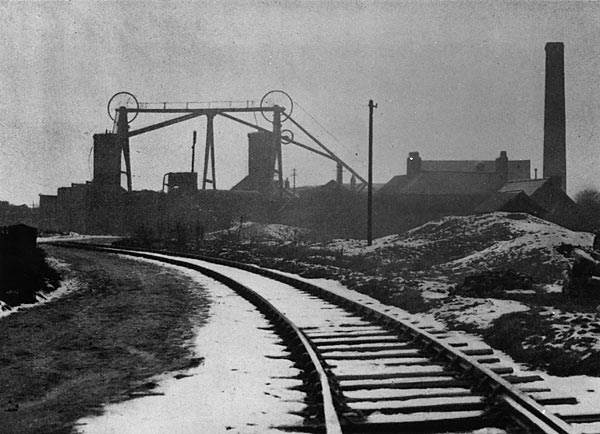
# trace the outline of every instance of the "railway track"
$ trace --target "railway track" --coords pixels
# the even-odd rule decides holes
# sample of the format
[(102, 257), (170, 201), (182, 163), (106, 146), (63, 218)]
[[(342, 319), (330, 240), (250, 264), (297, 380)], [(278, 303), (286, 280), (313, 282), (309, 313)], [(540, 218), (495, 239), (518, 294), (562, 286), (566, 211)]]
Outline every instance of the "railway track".
[[(511, 366), (503, 366), (490, 348), (472, 348), (442, 330), (416, 328), (410, 321), (391, 314), (385, 306), (346, 297), (339, 292), (325, 289), (282, 273), (220, 259), (175, 253), (115, 248), (99, 245), (58, 242), (54, 245), (106, 251), (156, 260), (196, 270), (228, 286), (255, 305), (271, 322), (275, 331), (285, 340), (296, 364), (304, 372), (303, 384), (308, 397), (303, 430), (328, 433), (421, 432), (466, 432), (486, 427), (497, 427), (510, 432), (570, 433), (580, 432), (578, 424), (600, 421), (600, 414), (578, 415), (554, 414), (544, 406), (577, 404), (574, 398), (553, 396), (548, 388), (529, 385), (543, 379), (537, 376), (515, 374)], [(278, 427), (297, 431), (299, 427)]]

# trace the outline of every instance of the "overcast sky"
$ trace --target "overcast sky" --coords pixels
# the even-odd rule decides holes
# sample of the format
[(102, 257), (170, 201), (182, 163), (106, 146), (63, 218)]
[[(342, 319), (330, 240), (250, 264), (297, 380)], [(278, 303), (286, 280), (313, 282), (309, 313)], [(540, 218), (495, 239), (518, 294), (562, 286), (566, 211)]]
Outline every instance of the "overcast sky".
[[(424, 159), (494, 159), (505, 149), (510, 159), (528, 159), (542, 172), (545, 42), (565, 42), (568, 193), (573, 194), (587, 186), (600, 187), (600, 4), (589, 2), (282, 2), (71, 2), (58, 3), (0, 2), (3, 25), (0, 30), (0, 175), (0, 198), (16, 204), (38, 202), (38, 194), (56, 194), (56, 188), (92, 179), (92, 135), (113, 128), (105, 108), (110, 96), (119, 91), (130, 91), (141, 101), (258, 100), (271, 89), (284, 89), (296, 102), (293, 117), (366, 178), (366, 159), (369, 98), (380, 104), (375, 112), (375, 182), (384, 182), (405, 171), (408, 151), (419, 151)], [(164, 172), (189, 170), (192, 131), (205, 135), (205, 121), (201, 118), (131, 139), (134, 189), (160, 190)], [(228, 189), (244, 177), (247, 170), (247, 129), (228, 120), (216, 118), (217, 187)], [(335, 177), (334, 163), (289, 145), (284, 148), (284, 172), (287, 177), (296, 167), (298, 184), (321, 184)], [(141, 114), (130, 126), (134, 129), (167, 118)], [(202, 150), (200, 146), (197, 167), (202, 167)], [(299, 132), (296, 139), (309, 143)]]

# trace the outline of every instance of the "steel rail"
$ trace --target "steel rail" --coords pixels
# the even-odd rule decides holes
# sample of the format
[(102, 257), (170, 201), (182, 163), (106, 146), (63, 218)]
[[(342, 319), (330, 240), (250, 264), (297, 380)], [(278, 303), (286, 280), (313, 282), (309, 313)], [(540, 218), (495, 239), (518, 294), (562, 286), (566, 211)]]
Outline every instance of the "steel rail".
[(152, 253), (143, 253), (147, 250), (135, 250), (115, 248), (89, 243), (81, 243), (71, 242), (67, 243), (57, 242), (48, 242), (52, 245), (72, 247), (88, 250), (98, 250), (129, 255), (163, 262), (197, 271), (227, 286), (257, 307), (261, 312), (275, 324), (284, 329), (285, 334), (292, 337), (286, 338), (295, 341), (296, 351), (298, 347), (302, 347), (304, 354), (310, 359), (310, 364), (302, 363), (304, 371), (312, 371), (318, 378), (320, 393), (314, 394), (320, 397), (323, 415), (322, 415), (326, 434), (342, 434), (342, 430), (332, 391), (327, 373), (316, 352), (309, 340), (302, 331), (269, 301), (252, 289), (214, 270), (195, 264), (171, 258), (159, 257)]
[[(134, 248), (120, 248), (92, 244), (52, 242), (48, 244), (71, 246), (81, 248), (97, 249), (157, 259), (143, 252), (201, 260), (206, 262), (233, 267), (254, 273), (289, 285), (331, 302), (347, 308), (403, 336), (408, 335), (414, 342), (419, 343), (438, 358), (442, 358), (477, 381), (479, 388), (487, 391), (487, 395), (499, 408), (508, 408), (514, 421), (530, 431), (548, 434), (573, 434), (574, 430), (570, 425), (545, 409), (531, 398), (511, 385), (508, 381), (463, 353), (442, 341), (426, 331), (417, 328), (403, 320), (393, 317), (378, 309), (367, 306), (315, 285), (277, 272), (256, 266), (223, 259), (171, 251)], [(210, 269), (205, 269), (210, 277), (216, 276), (230, 280), (235, 285), (242, 285)], [(203, 267), (168, 258), (159, 258), (179, 263), (177, 265), (198, 267), (199, 272)]]

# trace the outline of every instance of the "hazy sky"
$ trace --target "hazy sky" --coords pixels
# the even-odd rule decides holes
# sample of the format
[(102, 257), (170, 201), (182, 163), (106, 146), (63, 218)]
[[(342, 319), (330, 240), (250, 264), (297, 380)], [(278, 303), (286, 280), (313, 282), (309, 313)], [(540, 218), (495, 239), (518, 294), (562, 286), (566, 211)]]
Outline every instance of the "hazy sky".
[[(545, 42), (565, 42), (568, 188), (570, 195), (589, 185), (600, 189), (600, 3), (585, 2), (364, 2), (360, 1), (270, 2), (70, 2), (54, 3), (0, 2), (2, 25), (0, 31), (0, 198), (16, 204), (38, 202), (38, 194), (56, 194), (56, 188), (92, 179), (92, 135), (113, 127), (105, 109), (108, 99), (118, 91), (131, 91), (141, 101), (259, 100), (270, 89), (284, 89), (296, 102), (293, 116), (365, 177), (369, 98), (380, 104), (375, 113), (375, 182), (384, 182), (405, 171), (408, 151), (419, 151), (424, 159), (494, 159), (505, 149), (510, 159), (530, 159), (542, 174)], [(205, 121), (201, 118), (131, 139), (134, 189), (160, 189), (164, 172), (189, 170), (192, 129), (205, 135)], [(248, 129), (219, 117), (215, 122), (218, 188), (229, 188), (246, 175)], [(284, 171), (287, 177), (296, 167), (299, 184), (319, 184), (335, 177), (335, 164), (288, 144), (284, 149)], [(156, 115), (141, 115), (130, 125), (134, 129), (167, 118)], [(203, 149), (200, 145), (196, 167), (202, 167)], [(297, 132), (296, 139), (309, 143)]]

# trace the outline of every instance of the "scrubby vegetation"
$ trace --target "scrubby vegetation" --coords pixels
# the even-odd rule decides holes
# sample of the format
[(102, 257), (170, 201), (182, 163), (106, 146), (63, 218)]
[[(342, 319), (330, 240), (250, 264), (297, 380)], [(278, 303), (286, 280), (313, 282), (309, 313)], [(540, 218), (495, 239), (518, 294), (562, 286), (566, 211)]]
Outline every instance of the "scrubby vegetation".
[(518, 273), (512, 270), (493, 270), (487, 273), (469, 275), (465, 277), (463, 282), (457, 285), (453, 293), (461, 295), (478, 297), (499, 296), (503, 295), (508, 290), (530, 290), (533, 286), (533, 279), (529, 276), (522, 273)]
[(59, 286), (60, 274), (47, 263), (45, 252), (40, 248), (17, 250), (13, 250), (5, 248), (0, 248), (0, 300), (10, 306), (15, 306), (25, 303), (32, 303), (36, 301), (36, 294), (42, 291), (53, 291)]
[(600, 191), (592, 188), (587, 188), (580, 191), (575, 195), (574, 200), (577, 204), (578, 208), (580, 224), (578, 225), (580, 230), (585, 230), (591, 232), (600, 232)]
[[(590, 351), (586, 349), (593, 338), (577, 335), (565, 340), (558, 337), (553, 323), (545, 316), (540, 314), (540, 310), (536, 309), (528, 312), (518, 312), (505, 315), (495, 320), (490, 328), (483, 332), (484, 339), (493, 347), (504, 351), (517, 361), (533, 367), (546, 370), (549, 374), (561, 376), (578, 375), (587, 375), (596, 376), (600, 375), (600, 351)], [(600, 331), (600, 327), (590, 321), (589, 328), (594, 328), (596, 333)]]

